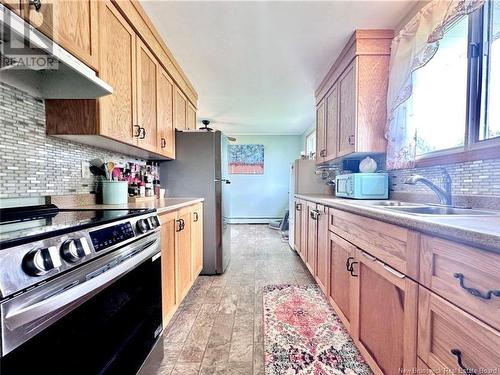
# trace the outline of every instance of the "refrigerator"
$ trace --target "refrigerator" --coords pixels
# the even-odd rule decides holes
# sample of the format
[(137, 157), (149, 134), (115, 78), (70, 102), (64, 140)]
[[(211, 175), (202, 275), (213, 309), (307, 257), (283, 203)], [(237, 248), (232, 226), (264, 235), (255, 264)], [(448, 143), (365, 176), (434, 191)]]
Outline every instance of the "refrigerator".
[(228, 138), (219, 131), (211, 132), (201, 131), (193, 132), (176, 132), (176, 159), (161, 164), (160, 168), (161, 184), (166, 187), (168, 197), (204, 197), (203, 222), (204, 237), (203, 244), (203, 267), (202, 274), (207, 275), (222, 274), (226, 269), (230, 260), (230, 227), (228, 223), (230, 201), (229, 196), (230, 182), (227, 178), (228, 174)]
[(316, 161), (308, 159), (307, 160), (299, 159), (293, 162), (290, 166), (289, 185), (289, 244), (293, 250), (294, 248), (295, 211), (295, 194), (326, 194), (328, 189), (325, 183), (321, 178), (321, 174), (316, 174)]

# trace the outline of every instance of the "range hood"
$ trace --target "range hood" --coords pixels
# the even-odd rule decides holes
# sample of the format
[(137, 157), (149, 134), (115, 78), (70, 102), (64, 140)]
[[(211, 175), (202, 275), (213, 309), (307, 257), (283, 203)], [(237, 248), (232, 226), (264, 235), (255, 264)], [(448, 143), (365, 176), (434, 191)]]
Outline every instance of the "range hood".
[(110, 94), (114, 91), (111, 86), (99, 78), (93, 70), (26, 22), (16, 14), (0, 3), (0, 81), (20, 89), (40, 98), (49, 99), (92, 99)]

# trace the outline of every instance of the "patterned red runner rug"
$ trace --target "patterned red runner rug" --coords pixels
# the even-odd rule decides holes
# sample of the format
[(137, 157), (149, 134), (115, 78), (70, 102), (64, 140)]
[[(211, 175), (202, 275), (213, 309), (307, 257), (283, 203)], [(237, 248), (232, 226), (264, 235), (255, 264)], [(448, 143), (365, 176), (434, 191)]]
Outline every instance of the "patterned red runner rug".
[(372, 374), (340, 320), (328, 303), (317, 285), (312, 284), (303, 286), (295, 285), (269, 285), (264, 288), (264, 321), (265, 371), (266, 375), (328, 375), (332, 374), (365, 375)]

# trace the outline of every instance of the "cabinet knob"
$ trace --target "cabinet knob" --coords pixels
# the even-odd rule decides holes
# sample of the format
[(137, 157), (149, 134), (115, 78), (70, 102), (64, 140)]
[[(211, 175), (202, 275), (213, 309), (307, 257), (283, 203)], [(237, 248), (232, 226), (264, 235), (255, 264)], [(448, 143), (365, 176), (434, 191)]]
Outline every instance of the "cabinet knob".
[(161, 138), (161, 148), (165, 148), (166, 146), (166, 140), (165, 138)]
[(30, 0), (29, 3), (30, 6), (33, 6), (36, 11), (39, 12), (41, 8), (41, 0)]
[(326, 150), (324, 149), (323, 148), (320, 152), (320, 156), (323, 157), (327, 156), (326, 155)]
[(145, 139), (146, 135), (146, 131), (144, 127), (140, 127), (139, 138), (140, 139)]
[(136, 138), (140, 136), (141, 132), (141, 128), (140, 126), (135, 124), (134, 126), (133, 124), (134, 131), (137, 131), (135, 132), (134, 132), (133, 137), (137, 137)]
[(348, 144), (351, 145), (355, 145), (355, 137), (354, 135), (350, 135), (348, 138)]
[(194, 221), (193, 219), (194, 222), (198, 222), (199, 218), (199, 214), (196, 212), (193, 213), (194, 217)]

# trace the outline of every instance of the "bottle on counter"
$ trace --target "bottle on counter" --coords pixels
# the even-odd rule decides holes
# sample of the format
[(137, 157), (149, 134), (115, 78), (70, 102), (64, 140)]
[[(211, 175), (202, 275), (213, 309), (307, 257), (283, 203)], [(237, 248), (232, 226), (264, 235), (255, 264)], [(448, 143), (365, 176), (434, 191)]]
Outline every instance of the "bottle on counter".
[(146, 190), (145, 185), (143, 181), (139, 182), (139, 196), (142, 197), (146, 197)]
[(153, 184), (154, 194), (158, 200), (159, 198), (160, 200), (160, 192), (161, 188), (160, 181), (157, 179), (153, 181)]

